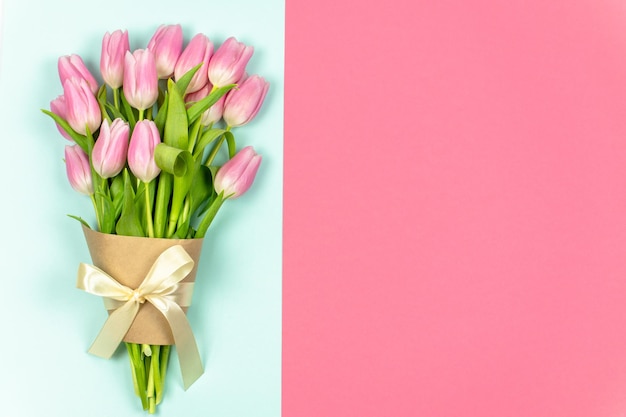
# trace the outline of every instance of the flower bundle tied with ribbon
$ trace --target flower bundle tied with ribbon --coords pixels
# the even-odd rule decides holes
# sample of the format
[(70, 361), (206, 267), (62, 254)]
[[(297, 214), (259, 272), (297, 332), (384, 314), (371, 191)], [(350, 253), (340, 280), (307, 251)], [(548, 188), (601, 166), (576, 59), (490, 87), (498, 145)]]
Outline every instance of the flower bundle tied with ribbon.
[(203, 374), (203, 368), (195, 339), (182, 307), (188, 307), (191, 303), (194, 282), (180, 283), (192, 270), (194, 261), (179, 244), (162, 252), (140, 285), (135, 290), (122, 284), (97, 267), (83, 263), (79, 265), (77, 287), (89, 293), (104, 297), (105, 308), (113, 311), (88, 352), (107, 359), (111, 357), (128, 331), (139, 311), (141, 304), (148, 302), (158, 309), (166, 319), (172, 332), (175, 345), (179, 353), (179, 361), (184, 383), (185, 390)]
[[(185, 390), (203, 373), (200, 355), (185, 313), (191, 302), (193, 283), (203, 237), (225, 201), (239, 197), (251, 187), (262, 159), (250, 145), (238, 150), (233, 130), (247, 124), (258, 114), (270, 86), (264, 78), (245, 72), (254, 49), (230, 37), (216, 49), (206, 35), (198, 33), (185, 45), (181, 25), (160, 25), (144, 49), (131, 50), (127, 31), (118, 30), (104, 35), (99, 68), (103, 83), (98, 82), (79, 55), (59, 57), (58, 67), (63, 93), (50, 103), (50, 110), (42, 110), (54, 120), (61, 135), (71, 142), (65, 149), (65, 165), (70, 185), (77, 191), (90, 197), (94, 207), (97, 230), (92, 230), (88, 221), (74, 215), (82, 224), (94, 265), (80, 264), (77, 288), (102, 297), (110, 316), (88, 352), (109, 358), (123, 339), (129, 353), (135, 389), (145, 410), (153, 413), (162, 398), (165, 374), (171, 345), (176, 345)], [(108, 246), (120, 248), (119, 240), (106, 245), (112, 239), (125, 239), (122, 252), (112, 255)], [(135, 264), (142, 266), (129, 283), (124, 283)], [(137, 250), (144, 240), (150, 249)]]

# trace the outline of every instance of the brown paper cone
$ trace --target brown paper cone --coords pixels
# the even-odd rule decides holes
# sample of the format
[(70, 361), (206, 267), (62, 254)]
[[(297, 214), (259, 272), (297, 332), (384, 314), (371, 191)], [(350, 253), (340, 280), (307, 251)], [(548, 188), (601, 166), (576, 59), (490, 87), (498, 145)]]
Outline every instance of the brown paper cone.
[[(124, 236), (100, 233), (83, 226), (84, 233), (93, 264), (108, 274), (120, 283), (130, 288), (135, 289), (139, 286), (160, 254), (167, 249), (180, 244), (194, 261), (194, 266), (191, 272), (182, 282), (194, 282), (196, 274), (202, 246), (203, 239), (172, 239), (137, 237)], [(174, 340), (168, 323), (162, 314), (149, 302), (145, 302), (141, 306), (135, 319), (123, 340), (131, 343), (161, 345), (174, 345)]]

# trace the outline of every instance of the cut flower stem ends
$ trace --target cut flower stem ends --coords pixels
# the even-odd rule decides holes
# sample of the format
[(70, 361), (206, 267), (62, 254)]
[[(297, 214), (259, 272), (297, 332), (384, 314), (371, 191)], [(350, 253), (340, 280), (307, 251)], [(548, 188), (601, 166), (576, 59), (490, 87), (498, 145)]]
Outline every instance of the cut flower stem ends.
[(140, 398), (143, 408), (152, 414), (156, 411), (156, 406), (162, 401), (164, 388), (165, 375), (169, 358), (169, 354), (171, 346), (167, 345), (153, 345), (130, 343), (125, 343), (128, 352), (133, 380), (133, 383), (136, 395)]

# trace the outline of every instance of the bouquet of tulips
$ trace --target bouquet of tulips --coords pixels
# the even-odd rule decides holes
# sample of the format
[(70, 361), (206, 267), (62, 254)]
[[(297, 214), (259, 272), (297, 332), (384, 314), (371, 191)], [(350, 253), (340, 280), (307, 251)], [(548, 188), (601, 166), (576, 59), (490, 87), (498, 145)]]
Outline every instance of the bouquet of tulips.
[[(185, 45), (181, 25), (160, 25), (145, 49), (130, 50), (128, 32), (119, 30), (104, 34), (99, 71), (104, 83), (99, 83), (79, 55), (62, 56), (57, 63), (63, 94), (50, 102), (50, 110), (41, 110), (55, 121), (60, 134), (73, 143), (65, 147), (65, 162), (68, 179), (74, 190), (91, 197), (98, 233), (153, 239), (201, 239), (224, 202), (241, 196), (251, 186), (262, 159), (249, 145), (238, 151), (233, 130), (250, 122), (259, 111), (270, 85), (259, 75), (246, 75), (246, 68), (254, 49), (230, 37), (216, 48), (206, 35), (198, 33)], [(161, 399), (171, 345), (126, 342), (135, 389), (145, 410), (153, 413)], [(117, 304), (110, 308), (110, 322), (123, 309), (138, 310), (149, 302), (167, 316), (167, 310), (181, 307), (177, 305), (163, 306), (182, 285), (171, 281), (177, 272), (160, 279), (168, 285), (148, 293), (145, 282), (136, 288), (127, 288), (116, 282), (112, 284), (117, 293), (95, 291), (100, 281), (89, 282), (89, 275), (104, 273), (101, 269), (80, 264), (86, 277), (79, 277), (79, 287)], [(201, 369), (183, 380), (186, 388), (202, 373)], [(109, 340), (106, 357), (110, 355), (121, 340)], [(191, 350), (181, 348), (176, 344), (179, 358)], [(90, 228), (88, 222), (77, 216), (70, 216), (82, 222), (85, 229)], [(108, 330), (108, 320), (99, 337)], [(191, 267), (180, 267), (186, 275)], [(159, 269), (155, 264), (149, 274)], [(175, 338), (178, 331), (171, 327)]]

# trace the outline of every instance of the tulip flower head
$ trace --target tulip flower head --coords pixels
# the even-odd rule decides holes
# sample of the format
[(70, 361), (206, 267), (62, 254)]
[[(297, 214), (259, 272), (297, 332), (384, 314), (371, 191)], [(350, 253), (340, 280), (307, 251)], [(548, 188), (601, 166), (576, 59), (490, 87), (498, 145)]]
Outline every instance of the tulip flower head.
[(161, 25), (148, 43), (147, 49), (151, 50), (155, 55), (157, 70), (157, 74), (160, 79), (167, 79), (173, 74), (176, 63), (182, 51), (183, 43), (183, 35), (181, 25)]
[(206, 35), (199, 33), (193, 37), (181, 54), (175, 66), (174, 73), (175, 80), (178, 80), (186, 74), (189, 70), (202, 63), (202, 65), (194, 75), (187, 88), (186, 93), (192, 93), (198, 91), (208, 83), (208, 67), (210, 59), (213, 53), (213, 44)]
[(92, 93), (95, 95), (99, 89), (98, 83), (94, 77), (88, 69), (79, 55), (69, 55), (60, 57), (58, 61), (58, 70), (61, 83), (63, 86), (69, 78), (76, 78), (83, 79), (87, 82)]
[(96, 131), (100, 126), (102, 118), (99, 105), (87, 82), (83, 79), (74, 78), (70, 78), (65, 81), (63, 86), (66, 108), (66, 120), (75, 131), (82, 135), (86, 135), (87, 129), (92, 133)]
[(232, 127), (242, 126), (250, 122), (256, 115), (260, 109), (269, 88), (269, 83), (263, 78), (257, 75), (253, 75), (248, 78), (237, 88), (230, 91), (227, 95), (224, 105), (223, 117), (227, 124)]
[(126, 52), (129, 51), (129, 40), (127, 31), (116, 30), (110, 35), (108, 31), (103, 37), (102, 46), (100, 66), (101, 73), (105, 83), (115, 89), (122, 87)]
[(125, 57), (123, 89), (124, 94), (129, 104), (135, 108), (141, 110), (145, 110), (153, 106), (157, 100), (158, 96), (158, 80), (155, 57), (153, 51), (138, 49), (133, 52), (127, 51)]
[(87, 154), (77, 145), (70, 146), (68, 144), (65, 148), (65, 159), (67, 176), (72, 187), (76, 191), (82, 194), (89, 195), (94, 195), (94, 190), (92, 181), (91, 170)]
[[(65, 120), (66, 120), (67, 116), (67, 112), (65, 98), (62, 94), (55, 99), (50, 102), (50, 111)], [(74, 141), (69, 134), (58, 124), (56, 124), (58, 130), (62, 136), (71, 141)]]
[(215, 190), (219, 194), (223, 193), (224, 198), (236, 198), (242, 195), (249, 189), (253, 182), (261, 162), (262, 157), (255, 152), (252, 146), (246, 146), (231, 159), (224, 164), (218, 171), (215, 178), (214, 185)]
[(104, 120), (101, 126), (98, 138), (94, 145), (92, 152), (92, 161), (94, 169), (102, 178), (110, 178), (115, 176), (120, 173), (125, 166), (128, 148), (129, 130), (129, 125), (121, 119), (116, 118), (110, 126), (108, 121)]
[(254, 50), (252, 46), (247, 46), (242, 43), (237, 41), (234, 37), (230, 37), (219, 47), (209, 63), (208, 74), (209, 79), (212, 84), (218, 87), (222, 87), (229, 84), (238, 83), (244, 74), (246, 66), (252, 55)]
[(133, 174), (144, 183), (148, 183), (159, 175), (160, 169), (156, 164), (154, 157), (155, 148), (161, 142), (158, 130), (155, 123), (149, 120), (145, 120), (137, 122), (131, 137), (128, 152), (128, 164)]

